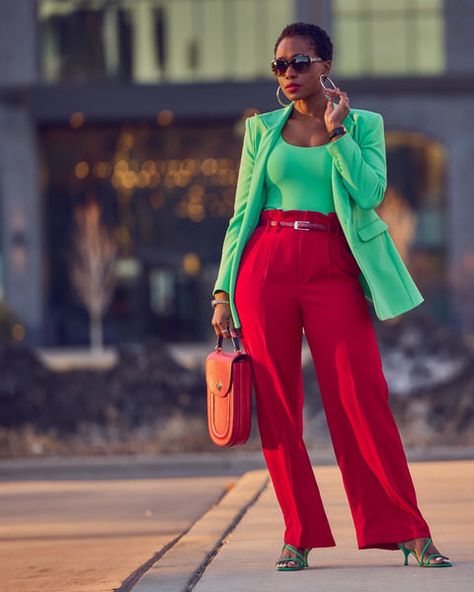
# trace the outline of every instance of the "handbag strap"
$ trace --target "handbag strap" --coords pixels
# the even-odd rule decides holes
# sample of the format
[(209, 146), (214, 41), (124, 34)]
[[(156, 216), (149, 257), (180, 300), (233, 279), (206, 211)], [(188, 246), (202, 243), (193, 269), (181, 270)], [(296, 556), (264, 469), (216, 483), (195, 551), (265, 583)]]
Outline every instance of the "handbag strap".
[[(231, 336), (234, 352), (241, 352), (241, 346), (238, 337)], [(217, 341), (216, 345), (214, 349), (216, 350), (220, 350), (222, 349), (223, 339), (222, 335), (218, 335), (217, 337)]]

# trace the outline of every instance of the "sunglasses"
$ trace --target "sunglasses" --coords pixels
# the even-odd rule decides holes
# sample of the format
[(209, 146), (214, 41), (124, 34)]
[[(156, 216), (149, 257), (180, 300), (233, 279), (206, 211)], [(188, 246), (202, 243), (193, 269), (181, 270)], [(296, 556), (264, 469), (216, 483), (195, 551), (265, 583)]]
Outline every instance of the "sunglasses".
[(283, 58), (275, 58), (271, 63), (271, 67), (272, 71), (275, 76), (283, 76), (290, 65), (292, 65), (296, 72), (301, 74), (308, 71), (312, 62), (325, 61), (321, 58), (315, 58), (305, 54), (296, 54), (290, 61)]

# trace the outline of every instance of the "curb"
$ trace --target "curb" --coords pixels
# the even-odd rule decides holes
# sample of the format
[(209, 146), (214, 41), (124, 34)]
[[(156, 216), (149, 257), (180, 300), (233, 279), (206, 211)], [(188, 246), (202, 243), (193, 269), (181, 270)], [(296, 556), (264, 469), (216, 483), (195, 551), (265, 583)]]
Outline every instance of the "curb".
[(243, 451), (217, 450), (209, 452), (146, 454), (124, 455), (78, 456), (61, 456), (8, 458), (0, 459), (0, 482), (16, 480), (47, 480), (122, 479), (151, 478), (185, 476), (231, 475), (237, 479), (247, 471), (267, 469), (261, 451)]
[(189, 592), (196, 584), (204, 573), (207, 567), (224, 543), (228, 534), (234, 530), (250, 507), (254, 505), (269, 483), (269, 478), (267, 470), (256, 470), (244, 473), (228, 493), (224, 497), (199, 519), (177, 540), (175, 544), (158, 559), (153, 564), (133, 587), (133, 592), (154, 592), (158, 589), (162, 592)]

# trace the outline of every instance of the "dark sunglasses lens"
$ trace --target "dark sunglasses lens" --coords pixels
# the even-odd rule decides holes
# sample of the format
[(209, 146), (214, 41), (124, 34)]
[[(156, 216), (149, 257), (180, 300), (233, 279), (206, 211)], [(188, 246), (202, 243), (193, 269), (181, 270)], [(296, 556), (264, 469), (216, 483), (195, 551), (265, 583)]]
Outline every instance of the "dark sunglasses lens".
[(298, 73), (303, 73), (307, 71), (311, 63), (309, 56), (305, 55), (298, 55), (293, 58), (293, 65), (295, 69)]
[(310, 67), (311, 63), (309, 56), (302, 54), (297, 54), (292, 60), (288, 61), (284, 59), (277, 59), (273, 60), (271, 64), (273, 73), (277, 76), (283, 76), (290, 64), (299, 73), (303, 73), (307, 71)]
[(288, 64), (286, 60), (281, 59), (277, 59), (272, 62), (272, 70), (275, 75), (279, 76), (283, 75), (286, 71)]

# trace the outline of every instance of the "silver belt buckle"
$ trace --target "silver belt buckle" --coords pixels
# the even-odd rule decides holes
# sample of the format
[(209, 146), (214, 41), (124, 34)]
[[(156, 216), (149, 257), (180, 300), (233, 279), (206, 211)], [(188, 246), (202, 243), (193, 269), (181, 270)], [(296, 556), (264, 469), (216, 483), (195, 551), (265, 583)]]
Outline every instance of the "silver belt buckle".
[(309, 228), (305, 228), (298, 226), (301, 224), (307, 223), (307, 221), (295, 221), (293, 225), (294, 229), (297, 230), (304, 230), (308, 231), (310, 230)]

